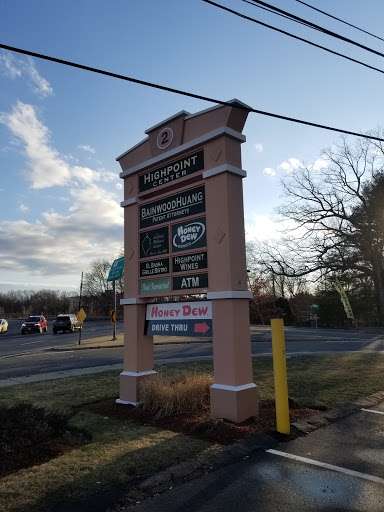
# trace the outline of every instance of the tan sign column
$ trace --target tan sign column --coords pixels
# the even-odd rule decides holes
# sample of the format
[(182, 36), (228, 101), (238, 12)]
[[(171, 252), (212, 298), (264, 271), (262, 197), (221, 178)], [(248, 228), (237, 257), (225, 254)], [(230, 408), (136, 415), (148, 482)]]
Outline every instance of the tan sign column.
[[(148, 137), (118, 158), (123, 171), (120, 175), (124, 180), (125, 235), (124, 272), (125, 279), (124, 312), (125, 345), (124, 352), (124, 370), (121, 375), (120, 402), (137, 404), (140, 400), (139, 384), (142, 379), (154, 374), (152, 337), (144, 334), (146, 304), (162, 297), (200, 294), (205, 294), (212, 304), (212, 320), (215, 382), (211, 389), (211, 415), (240, 422), (258, 413), (257, 388), (252, 379), (252, 366), (249, 317), (249, 301), (251, 294), (247, 289), (242, 188), (242, 180), (246, 175), (241, 166), (241, 143), (245, 141), (242, 131), (248, 114), (247, 106), (233, 99), (230, 106), (217, 106), (193, 115), (183, 111), (147, 130)], [(183, 323), (172, 322), (167, 328), (174, 330), (202, 328), (183, 317)], [(153, 314), (160, 314), (160, 308), (155, 308)], [(152, 326), (154, 332), (162, 326)], [(169, 314), (178, 314), (172, 308)]]
[(258, 414), (258, 400), (257, 387), (253, 382), (249, 314), (249, 300), (252, 294), (247, 291), (247, 279), (245, 255), (245, 243), (242, 192), (242, 183), (241, 166), (232, 168), (229, 164), (214, 174), (215, 170), (206, 172), (207, 216), (207, 227), (213, 234), (208, 243), (208, 252), (211, 264), (209, 268), (210, 290), (206, 297), (212, 301), (214, 368), (214, 383), (211, 389), (211, 414), (216, 417), (223, 417), (238, 423)]
[[(124, 210), (124, 237), (125, 241), (124, 262), (124, 297), (129, 297), (121, 301), (124, 306), (124, 370), (120, 375), (120, 399), (116, 402), (136, 405), (140, 402), (139, 395), (139, 385), (141, 380), (156, 373), (153, 369), (153, 337), (144, 335), (144, 331), (146, 308), (146, 301), (137, 297), (138, 267), (137, 235), (138, 213), (136, 198), (127, 199), (127, 205)], [(126, 185), (125, 190), (129, 190), (130, 186)]]

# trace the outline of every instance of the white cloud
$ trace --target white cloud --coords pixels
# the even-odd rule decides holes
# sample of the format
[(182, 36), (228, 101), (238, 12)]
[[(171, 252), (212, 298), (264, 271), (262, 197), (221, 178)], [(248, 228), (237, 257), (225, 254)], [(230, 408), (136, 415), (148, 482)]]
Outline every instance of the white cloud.
[(101, 178), (100, 174), (98, 172), (86, 167), (75, 166), (71, 168), (71, 173), (73, 177), (74, 178), (81, 182), (85, 184), (90, 184), (100, 180)]
[(261, 143), (256, 143), (258, 144), (254, 144), (254, 147), (257, 152), (261, 153), (263, 151), (263, 147)]
[(298, 159), (294, 158), (289, 158), (288, 161), (284, 162), (279, 165), (279, 169), (280, 168), (284, 170), (289, 174), (294, 172), (298, 167), (302, 166), (302, 164)]
[(9, 52), (1, 52), (0, 55), (0, 70), (7, 76), (13, 79), (21, 76), (22, 72), (20, 68), (16, 66), (12, 56)]
[[(57, 283), (60, 279), (67, 287), (72, 285), (71, 279), (75, 281), (84, 269), (85, 271), (93, 259), (109, 258), (117, 254), (123, 245), (123, 211), (120, 206), (122, 185), (118, 174), (103, 168), (96, 170), (78, 165), (71, 165), (65, 155), (61, 156), (51, 143), (49, 130), (39, 120), (33, 106), (19, 102), (9, 114), (0, 114), (0, 122), (6, 125), (18, 142), (23, 144), (27, 163), (31, 170), (26, 176), (33, 188), (38, 189), (69, 184), (64, 193), (59, 188), (51, 193), (64, 209), (64, 213), (52, 209), (41, 213), (40, 219), (35, 222), (0, 220), (0, 271), (5, 271), (7, 276), (13, 273), (25, 273), (33, 281), (50, 279)], [(20, 200), (19, 211), (27, 212), (29, 208)], [(19, 250), (21, 241), (24, 248), (28, 246), (28, 251)], [(51, 197), (44, 192), (44, 197)], [(61, 200), (64, 196), (67, 203)]]
[(284, 170), (289, 174), (293, 173), (300, 167), (306, 167), (316, 172), (320, 172), (324, 168), (328, 167), (328, 163), (324, 158), (319, 158), (309, 165), (305, 164), (296, 158), (289, 158), (288, 160), (282, 163), (278, 167)]
[(245, 224), (246, 240), (256, 240), (260, 241), (274, 239), (278, 239), (281, 235), (278, 230), (281, 229), (281, 224), (273, 221), (268, 217), (264, 215), (257, 215), (255, 214), (250, 217), (247, 216), (245, 219)]
[[(82, 271), (87, 269), (91, 261), (95, 259), (110, 258), (111, 254), (117, 254), (123, 245), (123, 211), (115, 194), (107, 191), (93, 184), (83, 189), (75, 188), (71, 189), (70, 194), (72, 201), (67, 213), (62, 214), (52, 210), (43, 212), (40, 220), (34, 222), (22, 221), (0, 221), (0, 269), (7, 272), (27, 272), (29, 276), (37, 276), (43, 279), (47, 276), (68, 276), (66, 286), (72, 285), (71, 276), (79, 276)], [(20, 251), (21, 242), (24, 247), (28, 247), (28, 251)]]
[(245, 220), (245, 225), (246, 239), (248, 240), (267, 241), (278, 240), (289, 231), (295, 230), (294, 233), (299, 236), (303, 234), (304, 230), (298, 227), (292, 219), (278, 220), (274, 221), (272, 218), (265, 215), (252, 214), (250, 215), (246, 215)]
[(9, 52), (3, 51), (0, 54), (0, 71), (2, 71), (4, 75), (12, 79), (20, 78), (24, 77), (29, 85), (31, 85), (36, 93), (41, 96), (47, 96), (53, 94), (53, 90), (48, 81), (39, 74), (31, 57), (21, 58), (17, 58)]
[(276, 171), (274, 169), (270, 168), (265, 168), (263, 172), (265, 174), (270, 176), (274, 176), (276, 173)]
[(29, 211), (29, 207), (22, 202), (20, 202), (18, 206), (18, 209), (22, 212), (27, 212)]
[(35, 66), (33, 59), (29, 57), (25, 65), (24, 69), (26, 74), (29, 79), (35, 86), (35, 92), (42, 96), (47, 96), (53, 94), (53, 90), (48, 81), (39, 74)]
[(0, 112), (0, 122), (7, 126), (19, 143), (23, 144), (27, 161), (31, 171), (27, 173), (27, 180), (31, 182), (31, 188), (40, 189), (65, 185), (71, 180), (72, 184), (79, 186), (97, 183), (112, 183), (117, 184), (120, 180), (117, 174), (103, 168), (96, 170), (87, 167), (76, 165), (71, 165), (71, 160), (67, 155), (61, 156), (56, 149), (51, 146), (50, 133), (47, 127), (38, 120), (35, 108), (31, 105), (18, 102), (10, 114)]
[(91, 152), (89, 153), (95, 154), (96, 152), (96, 150), (92, 147), (89, 145), (79, 145), (78, 148), (81, 149), (86, 152)]
[(66, 183), (70, 176), (70, 168), (66, 162), (62, 159), (56, 150), (50, 147), (50, 134), (48, 128), (43, 125), (37, 118), (35, 108), (31, 105), (25, 104), (19, 101), (10, 114), (0, 114), (0, 122), (6, 125), (19, 142), (23, 143), (25, 147), (25, 152), (28, 159), (31, 170), (27, 175), (32, 187), (36, 189), (46, 188), (56, 185), (62, 185)]
[(313, 170), (318, 172), (322, 170), (320, 169), (326, 168), (329, 164), (325, 159), (319, 158), (312, 164), (312, 168)]

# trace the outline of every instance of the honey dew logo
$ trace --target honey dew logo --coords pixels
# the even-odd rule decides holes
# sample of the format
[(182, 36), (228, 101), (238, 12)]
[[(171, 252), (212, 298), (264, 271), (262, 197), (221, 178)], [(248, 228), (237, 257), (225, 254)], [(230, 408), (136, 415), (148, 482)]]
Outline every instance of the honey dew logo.
[(201, 219), (198, 221), (193, 221), (188, 223), (178, 224), (172, 227), (172, 243), (174, 251), (179, 251), (191, 248), (198, 248), (206, 246), (206, 232), (205, 219)]

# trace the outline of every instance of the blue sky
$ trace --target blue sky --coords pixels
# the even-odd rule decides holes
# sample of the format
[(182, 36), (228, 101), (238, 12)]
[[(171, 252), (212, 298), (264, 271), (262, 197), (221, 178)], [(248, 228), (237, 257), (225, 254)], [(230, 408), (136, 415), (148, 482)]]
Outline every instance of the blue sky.
[[(93, 259), (116, 257), (123, 245), (123, 191), (116, 157), (145, 138), (145, 130), (183, 109), (192, 113), (209, 108), (212, 104), (6, 51), (0, 49), (0, 291), (45, 288), (76, 291), (79, 287), (81, 272), (86, 270)], [(182, 1), (128, 0), (102, 1), (0, 0), (0, 43), (76, 62), (221, 100), (239, 99), (253, 108), (359, 132), (367, 132), (383, 124), (383, 75), (237, 17), (198, 0)], [(244, 131), (248, 141), (243, 146), (243, 168), (249, 173), (244, 183), (245, 220), (248, 237), (273, 236), (272, 211), (281, 199), (280, 179), (298, 162), (315, 163), (322, 150), (338, 140), (338, 134), (250, 113)], [(268, 13), (239, 0), (223, 1), (224, 5), (382, 69), (384, 59)], [(384, 3), (380, 0), (321, 0), (307, 0), (314, 5), (383, 38)], [(307, 8), (294, 0), (274, 0), (273, 4), (383, 52), (384, 42), (347, 27)]]

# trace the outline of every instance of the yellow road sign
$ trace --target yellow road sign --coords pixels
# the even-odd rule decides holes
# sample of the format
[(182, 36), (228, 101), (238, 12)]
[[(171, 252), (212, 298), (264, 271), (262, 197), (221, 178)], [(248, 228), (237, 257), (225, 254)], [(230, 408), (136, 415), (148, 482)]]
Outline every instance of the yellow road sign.
[(111, 316), (111, 324), (115, 324), (116, 322), (116, 310), (111, 310), (110, 314)]
[(83, 323), (87, 315), (86, 314), (82, 307), (79, 312), (76, 315), (77, 318), (81, 324)]

